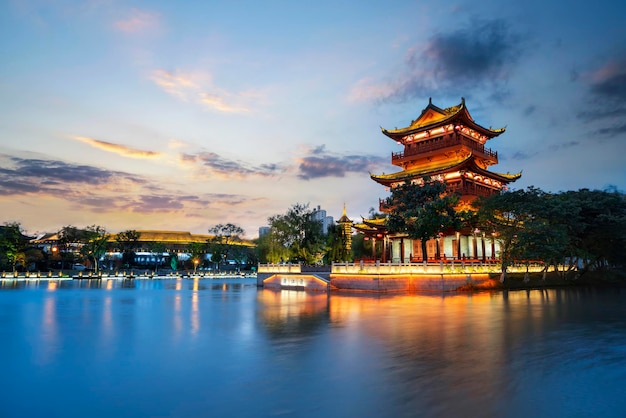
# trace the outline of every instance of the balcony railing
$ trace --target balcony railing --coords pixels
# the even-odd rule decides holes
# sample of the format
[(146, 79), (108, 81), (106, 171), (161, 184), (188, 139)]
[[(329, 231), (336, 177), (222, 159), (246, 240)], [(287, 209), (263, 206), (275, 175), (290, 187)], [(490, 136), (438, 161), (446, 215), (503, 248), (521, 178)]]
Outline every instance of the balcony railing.
[(458, 145), (464, 146), (474, 151), (497, 160), (497, 151), (494, 151), (477, 142), (457, 134), (450, 137), (442, 137), (427, 141), (414, 143), (406, 147), (404, 152), (392, 153), (392, 162), (406, 158), (411, 156), (430, 152)]
[(462, 195), (470, 195), (487, 197), (493, 195), (497, 190), (492, 189), (479, 185), (469, 182), (461, 184), (461, 183), (452, 184), (448, 185), (446, 191), (452, 193), (459, 193)]

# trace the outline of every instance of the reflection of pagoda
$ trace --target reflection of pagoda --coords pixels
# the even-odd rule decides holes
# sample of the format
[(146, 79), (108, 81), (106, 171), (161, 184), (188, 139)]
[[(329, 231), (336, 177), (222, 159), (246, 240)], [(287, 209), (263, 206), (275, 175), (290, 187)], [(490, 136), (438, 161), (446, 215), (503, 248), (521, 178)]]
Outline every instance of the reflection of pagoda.
[[(404, 152), (392, 153), (392, 164), (401, 167), (402, 170), (391, 174), (371, 175), (372, 180), (392, 189), (408, 180), (418, 183), (426, 176), (438, 181), (446, 181), (448, 192), (459, 193), (460, 199), (457, 209), (467, 208), (476, 197), (496, 194), (505, 188), (507, 184), (519, 178), (521, 174), (510, 175), (491, 172), (487, 168), (498, 163), (498, 153), (484, 146), (487, 141), (503, 133), (505, 129), (491, 129), (479, 125), (473, 120), (462, 99), (459, 105), (444, 109), (433, 105), (431, 99), (418, 118), (405, 128), (390, 130), (383, 129), (382, 133), (404, 146)], [(452, 258), (486, 259), (494, 257), (497, 251), (492, 240), (486, 244), (487, 238), (479, 231), (453, 231), (452, 235), (430, 240), (427, 244), (429, 256)], [(383, 260), (407, 262), (411, 259), (421, 259), (421, 247), (418, 242), (399, 236), (386, 235), (383, 219), (373, 221), (363, 220), (363, 223), (355, 225), (356, 229), (374, 239), (384, 239)], [(380, 201), (380, 211), (385, 211), (384, 201)]]

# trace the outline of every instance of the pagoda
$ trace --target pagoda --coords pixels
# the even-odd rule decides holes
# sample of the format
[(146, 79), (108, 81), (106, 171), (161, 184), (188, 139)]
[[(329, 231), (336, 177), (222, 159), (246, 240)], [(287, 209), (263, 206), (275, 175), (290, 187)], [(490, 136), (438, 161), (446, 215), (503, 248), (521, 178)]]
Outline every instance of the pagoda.
[(351, 254), (352, 236), (352, 232), (351, 234), (353, 222), (347, 216), (345, 202), (343, 208), (343, 213), (341, 217), (337, 222), (340, 227), (342, 235), (344, 238), (344, 243), (343, 248), (346, 254)]
[[(422, 183), (425, 177), (445, 182), (449, 193), (457, 193), (460, 197), (456, 210), (467, 209), (477, 197), (493, 195), (505, 190), (508, 184), (520, 178), (522, 174), (505, 174), (489, 171), (488, 167), (498, 163), (498, 153), (484, 146), (487, 141), (504, 133), (506, 128), (495, 129), (484, 127), (476, 123), (470, 114), (462, 97), (460, 104), (443, 109), (433, 104), (430, 98), (428, 105), (407, 128), (388, 130), (383, 128), (382, 133), (404, 147), (402, 152), (392, 153), (391, 162), (402, 169), (392, 174), (369, 175), (373, 180), (391, 189), (407, 181)], [(434, 254), (436, 259), (478, 259), (484, 261), (488, 258), (496, 258), (497, 250), (493, 238), (489, 244), (488, 239), (480, 230), (468, 231), (442, 231), (441, 237), (428, 241), (428, 255)], [(372, 238), (383, 239), (382, 261), (407, 262), (421, 259), (421, 247), (418, 240), (411, 240), (401, 235), (388, 235), (382, 219), (364, 220), (353, 227)], [(380, 200), (380, 211), (386, 212), (385, 201)]]

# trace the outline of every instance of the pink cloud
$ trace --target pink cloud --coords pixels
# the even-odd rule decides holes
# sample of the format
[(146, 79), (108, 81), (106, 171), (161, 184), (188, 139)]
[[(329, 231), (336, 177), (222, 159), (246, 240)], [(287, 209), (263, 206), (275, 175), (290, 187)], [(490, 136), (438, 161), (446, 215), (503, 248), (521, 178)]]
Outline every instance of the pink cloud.
[(130, 33), (135, 33), (147, 31), (158, 27), (160, 23), (160, 15), (156, 13), (144, 11), (134, 8), (130, 10), (130, 15), (125, 18), (119, 20), (114, 23), (115, 28), (121, 32)]

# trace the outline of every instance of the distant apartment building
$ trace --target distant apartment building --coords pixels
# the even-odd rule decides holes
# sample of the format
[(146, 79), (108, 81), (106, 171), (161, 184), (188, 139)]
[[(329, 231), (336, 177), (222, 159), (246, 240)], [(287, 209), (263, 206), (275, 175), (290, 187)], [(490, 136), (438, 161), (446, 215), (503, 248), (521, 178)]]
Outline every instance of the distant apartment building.
[[(322, 227), (322, 233), (327, 234), (330, 228), (330, 226), (334, 224), (334, 218), (331, 216), (327, 216), (327, 212), (318, 205), (312, 212), (312, 219), (321, 223)], [(269, 226), (260, 226), (259, 229), (259, 237), (269, 234), (271, 229)]]
[(322, 230), (324, 234), (328, 233), (330, 226), (334, 224), (334, 220), (332, 216), (327, 216), (327, 212), (318, 205), (316, 209), (314, 209), (312, 215), (313, 219), (321, 223), (322, 225)]

